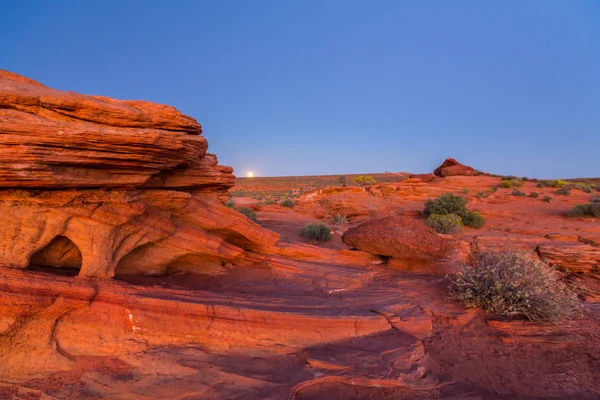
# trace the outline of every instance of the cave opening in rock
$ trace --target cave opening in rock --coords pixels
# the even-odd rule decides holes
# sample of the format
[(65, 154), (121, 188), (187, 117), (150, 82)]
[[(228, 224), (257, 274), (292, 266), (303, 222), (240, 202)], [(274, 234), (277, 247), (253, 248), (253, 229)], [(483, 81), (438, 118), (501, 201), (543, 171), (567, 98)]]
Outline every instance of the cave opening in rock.
[(49, 244), (32, 255), (28, 269), (35, 271), (45, 272), (68, 276), (74, 276), (78, 275), (82, 264), (82, 255), (80, 249), (68, 237), (59, 235), (52, 240)]

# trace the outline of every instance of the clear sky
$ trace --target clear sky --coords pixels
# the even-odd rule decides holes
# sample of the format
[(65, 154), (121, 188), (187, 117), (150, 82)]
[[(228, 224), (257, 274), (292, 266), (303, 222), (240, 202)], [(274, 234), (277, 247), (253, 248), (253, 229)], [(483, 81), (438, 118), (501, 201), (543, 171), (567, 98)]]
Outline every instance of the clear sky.
[(201, 121), (211, 149), (224, 165), (232, 165), (240, 176), (251, 170), (260, 175), (301, 175), (396, 171), (429, 172), (449, 156), (484, 171), (544, 178), (559, 177), (600, 176), (600, 2), (593, 0), (439, 1), (411, 0), (370, 1), (338, 0), (194, 0), (188, 1), (88, 0), (68, 1), (4, 0), (0, 2), (0, 68), (17, 72), (55, 88), (124, 99), (143, 99), (172, 105)]

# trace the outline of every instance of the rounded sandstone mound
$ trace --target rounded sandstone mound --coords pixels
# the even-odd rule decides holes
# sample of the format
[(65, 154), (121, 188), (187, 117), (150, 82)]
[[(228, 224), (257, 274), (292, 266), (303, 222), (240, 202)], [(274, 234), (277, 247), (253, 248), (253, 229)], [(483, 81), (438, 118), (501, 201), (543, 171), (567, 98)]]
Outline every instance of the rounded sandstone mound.
[(342, 237), (343, 242), (357, 249), (379, 255), (408, 260), (432, 260), (444, 258), (451, 249), (450, 244), (422, 222), (401, 216), (391, 216), (386, 218), (370, 221), (353, 228), (348, 229)]
[(474, 168), (465, 165), (452, 158), (447, 158), (439, 167), (434, 170), (434, 174), (440, 177), (453, 176), (473, 176), (477, 174)]

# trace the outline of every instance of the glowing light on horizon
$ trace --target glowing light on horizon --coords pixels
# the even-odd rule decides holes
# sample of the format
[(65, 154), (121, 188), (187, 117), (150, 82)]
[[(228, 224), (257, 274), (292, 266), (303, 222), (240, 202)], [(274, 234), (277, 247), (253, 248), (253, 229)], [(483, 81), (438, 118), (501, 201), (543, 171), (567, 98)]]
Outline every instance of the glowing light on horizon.
[(247, 173), (247, 177), (250, 178), (254, 177), (254, 173), (251, 171), (250, 171)]

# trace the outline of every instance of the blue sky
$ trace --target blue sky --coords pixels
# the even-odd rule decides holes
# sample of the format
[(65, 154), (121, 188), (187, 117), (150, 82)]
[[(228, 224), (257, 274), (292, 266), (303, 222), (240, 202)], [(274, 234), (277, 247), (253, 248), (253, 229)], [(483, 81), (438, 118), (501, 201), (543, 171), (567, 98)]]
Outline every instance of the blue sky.
[(559, 177), (600, 176), (600, 2), (551, 0), (499, 1), (406, 1), (300, 0), (141, 1), (133, 0), (39, 1), (3, 0), (0, 4), (0, 68), (15, 71), (55, 88), (124, 99), (143, 99), (172, 105), (201, 121), (212, 152), (218, 154), (221, 164), (232, 165), (240, 176), (251, 170), (260, 175), (301, 175), (396, 171), (429, 172), (449, 156), (484, 171), (544, 178)]

